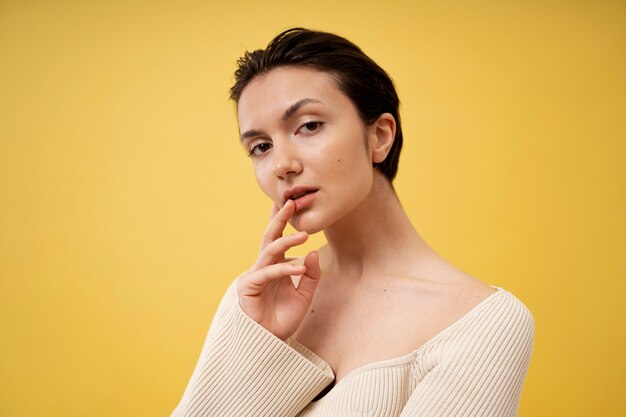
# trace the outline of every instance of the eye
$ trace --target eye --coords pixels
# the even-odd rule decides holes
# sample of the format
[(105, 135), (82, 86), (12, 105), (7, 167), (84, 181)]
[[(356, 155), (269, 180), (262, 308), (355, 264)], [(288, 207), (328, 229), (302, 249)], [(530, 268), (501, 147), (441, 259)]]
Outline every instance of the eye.
[(313, 121), (305, 123), (299, 127), (296, 133), (302, 133), (307, 134), (312, 133), (320, 128), (323, 124), (323, 122), (317, 121)]
[(249, 152), (249, 156), (260, 156), (268, 151), (272, 147), (271, 143), (264, 142), (256, 145), (251, 148)]

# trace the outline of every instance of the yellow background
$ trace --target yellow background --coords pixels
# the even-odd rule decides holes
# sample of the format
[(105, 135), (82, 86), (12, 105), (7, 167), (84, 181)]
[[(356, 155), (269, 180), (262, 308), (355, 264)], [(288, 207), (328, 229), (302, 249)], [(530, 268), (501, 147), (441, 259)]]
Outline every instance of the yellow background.
[(450, 1), (197, 1), (1, 1), (0, 6), (0, 416), (167, 416), (176, 405), (191, 374), (217, 302), (229, 282), (253, 262), (271, 206), (255, 185), (250, 162), (239, 147), (234, 109), (227, 99), (235, 61), (245, 50), (263, 47), (277, 32), (294, 25), (332, 31), (352, 39), (393, 76), (400, 94), (406, 143), (396, 187), (416, 227), (438, 252), (468, 273), (512, 291), (532, 310), (536, 321), (536, 344), (522, 399), (520, 416), (625, 416), (626, 244), (626, 135), (626, 4), (622, 1), (518, 1), (514, 2)]

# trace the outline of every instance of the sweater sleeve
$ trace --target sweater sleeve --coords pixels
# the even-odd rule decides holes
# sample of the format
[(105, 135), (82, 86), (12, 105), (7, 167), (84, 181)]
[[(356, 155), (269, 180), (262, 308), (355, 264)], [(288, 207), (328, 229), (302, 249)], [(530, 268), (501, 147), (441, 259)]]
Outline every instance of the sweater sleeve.
[(436, 417), (440, 416), (477, 417), (512, 417), (517, 416), (522, 386), (530, 360), (534, 335), (534, 320), (528, 309), (510, 293), (505, 293), (497, 302), (493, 303), (472, 321), (465, 323), (462, 335), (457, 340), (453, 340), (438, 355), (438, 364), (417, 364), (421, 367), (432, 368), (416, 386), (402, 412), (400, 417)]
[(234, 282), (227, 292), (216, 312), (194, 372), (180, 402), (170, 417), (231, 417), (248, 416), (287, 417), (297, 415), (326, 386), (333, 381), (334, 376), (329, 366), (312, 352), (292, 339), (282, 341), (253, 320), (241, 310), (236, 295), (236, 288)]

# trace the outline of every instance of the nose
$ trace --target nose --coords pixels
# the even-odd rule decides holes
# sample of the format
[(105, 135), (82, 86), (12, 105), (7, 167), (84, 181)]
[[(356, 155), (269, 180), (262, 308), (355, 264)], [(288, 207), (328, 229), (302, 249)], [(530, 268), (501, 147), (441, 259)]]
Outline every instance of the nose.
[(298, 175), (302, 170), (302, 164), (294, 149), (292, 149), (291, 144), (285, 143), (280, 143), (282, 144), (275, 143), (272, 150), (273, 160), (272, 173), (282, 180), (291, 175)]

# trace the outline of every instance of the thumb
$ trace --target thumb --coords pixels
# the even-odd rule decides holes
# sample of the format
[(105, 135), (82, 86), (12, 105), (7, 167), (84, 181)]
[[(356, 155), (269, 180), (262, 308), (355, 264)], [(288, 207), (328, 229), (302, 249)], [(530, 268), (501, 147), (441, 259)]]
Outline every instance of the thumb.
[(319, 255), (317, 251), (308, 253), (304, 260), (304, 265), (306, 269), (299, 282), (297, 290), (308, 299), (309, 303), (311, 302), (321, 277), (321, 270), (319, 264)]

